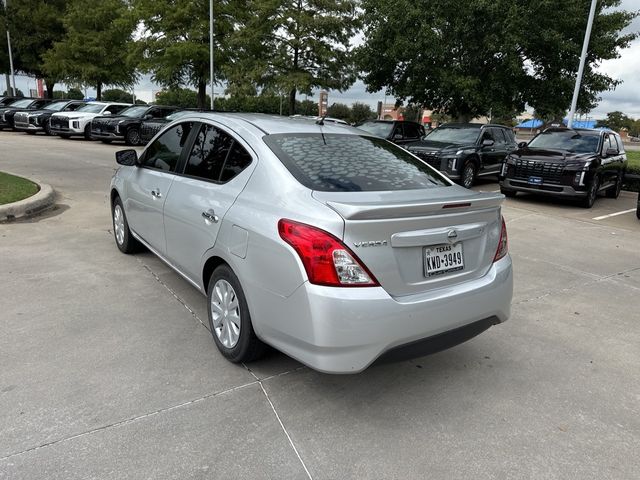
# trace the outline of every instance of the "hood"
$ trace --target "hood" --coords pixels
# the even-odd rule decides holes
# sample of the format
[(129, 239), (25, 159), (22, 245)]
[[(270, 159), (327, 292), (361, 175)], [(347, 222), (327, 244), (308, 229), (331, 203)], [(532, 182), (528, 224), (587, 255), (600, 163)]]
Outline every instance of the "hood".
[(105, 116), (100, 115), (95, 117), (94, 120), (96, 120), (108, 123), (118, 123), (121, 121), (140, 121), (140, 118), (124, 116), (120, 115), (103, 115)]
[(54, 116), (58, 117), (69, 118), (94, 118), (100, 115), (98, 113), (84, 112), (73, 111), (71, 112), (62, 112), (54, 113)]
[(57, 113), (55, 112), (50, 110), (42, 109), (33, 110), (27, 109), (22, 109), (15, 113), (21, 112), (25, 111), (24, 112), (29, 114), (30, 115), (50, 114)]
[(428, 151), (447, 151), (451, 150), (456, 151), (462, 149), (467, 149), (476, 148), (476, 144), (462, 144), (446, 142), (440, 142), (425, 140), (420, 140), (422, 141), (413, 142), (404, 146), (409, 150)]
[(595, 152), (584, 153), (575, 153), (563, 150), (545, 149), (530, 148), (526, 147), (516, 150), (509, 155), (513, 158), (537, 162), (554, 163), (585, 162), (598, 156)]

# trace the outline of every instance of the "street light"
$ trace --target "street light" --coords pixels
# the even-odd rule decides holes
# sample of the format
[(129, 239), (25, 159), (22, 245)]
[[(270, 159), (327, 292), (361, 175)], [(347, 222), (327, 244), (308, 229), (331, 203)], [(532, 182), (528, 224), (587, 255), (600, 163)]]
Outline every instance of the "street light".
[(588, 19), (587, 28), (585, 34), (579, 67), (576, 80), (568, 121), (567, 127), (572, 129), (573, 122), (573, 118), (575, 114), (584, 68), (593, 23), (594, 19), (597, 0), (592, 0)]
[(17, 92), (15, 85), (15, 75), (13, 63), (11, 44), (9, 28), (9, 23), (7, 7), (7, 0), (3, 0), (3, 3), (5, 12), (6, 30), (8, 51), (10, 67), (10, 71), (12, 83), (13, 86), (7, 85), (8, 94), (10, 89), (12, 90), (11, 94), (15, 96)]
[(214, 28), (213, 5), (213, 0), (210, 0), (210, 48), (210, 86), (211, 90), (210, 107), (211, 110), (214, 110), (214, 53), (213, 36)]

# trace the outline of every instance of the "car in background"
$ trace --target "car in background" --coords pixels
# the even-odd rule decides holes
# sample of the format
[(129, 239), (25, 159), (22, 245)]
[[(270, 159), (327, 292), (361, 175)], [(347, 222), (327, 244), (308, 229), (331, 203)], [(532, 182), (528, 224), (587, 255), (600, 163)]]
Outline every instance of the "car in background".
[(27, 111), (17, 111), (14, 117), (14, 125), (16, 130), (25, 132), (29, 134), (35, 134), (41, 130), (48, 135), (52, 135), (49, 123), (50, 117), (57, 112), (72, 112), (86, 105), (87, 102), (79, 100), (58, 100), (45, 105), (42, 109)]
[(344, 120), (332, 117), (313, 116), (309, 116), (297, 114), (290, 116), (290, 118), (301, 119), (311, 120), (316, 122), (322, 120), (323, 122), (332, 123), (343, 125), (350, 125)]
[(257, 114), (193, 113), (168, 124), (138, 156), (134, 148), (115, 153), (120, 167), (111, 179), (110, 200), (115, 244), (123, 253), (132, 253), (142, 245), (164, 260), (207, 297), (210, 334), (223, 356), (235, 363), (258, 359), (267, 343), (318, 371), (338, 373), (358, 373), (382, 355), (391, 358), (428, 353), (462, 342), (508, 319), (512, 294), (512, 266), (508, 251), (507, 231), (501, 214), (502, 194), (467, 191), (397, 145), (354, 128)]
[(615, 198), (619, 196), (627, 166), (627, 159), (622, 140), (617, 133), (607, 129), (555, 128), (545, 130), (537, 135), (527, 144), (523, 142), (518, 149), (508, 155), (501, 169), (500, 184), (501, 192), (508, 197), (513, 197), (519, 192), (524, 192), (576, 199), (584, 208), (591, 208), (599, 194), (604, 193), (607, 197)]
[(1, 108), (0, 109), (0, 130), (4, 130), (5, 128), (14, 129), (14, 116), (18, 111), (31, 110), (39, 110), (53, 101), (49, 99), (31, 98), (21, 98), (10, 103)]
[(356, 127), (370, 134), (379, 137), (384, 138), (397, 144), (402, 145), (419, 140), (425, 135), (425, 130), (423, 126), (415, 122), (400, 120), (374, 120), (365, 122)]
[(140, 128), (140, 144), (147, 144), (160, 130), (169, 123), (184, 116), (192, 114), (195, 112), (202, 112), (208, 110), (200, 109), (184, 109), (182, 110), (178, 110), (163, 118), (153, 118), (142, 121)]
[(105, 143), (109, 143), (113, 141), (124, 141), (127, 145), (136, 146), (142, 144), (141, 135), (141, 126), (143, 121), (154, 119), (164, 119), (169, 115), (177, 111), (178, 107), (158, 105), (135, 105), (123, 110), (116, 115), (102, 116), (98, 116), (92, 119), (91, 124), (91, 138), (99, 140)]
[(22, 99), (25, 97), (5, 96), (0, 96), (0, 108), (18, 100)]
[(449, 123), (432, 130), (419, 141), (404, 144), (405, 148), (464, 187), (469, 188), (473, 185), (477, 177), (492, 176), (498, 176), (503, 162), (508, 152), (517, 149), (516, 139), (512, 130), (506, 126), (494, 124)]
[(124, 109), (131, 106), (131, 104), (112, 102), (95, 101), (89, 103), (73, 112), (62, 112), (53, 114), (50, 119), (50, 129), (52, 133), (63, 138), (69, 138), (73, 136), (84, 136), (85, 139), (91, 139), (90, 125), (93, 118), (102, 115), (115, 115)]

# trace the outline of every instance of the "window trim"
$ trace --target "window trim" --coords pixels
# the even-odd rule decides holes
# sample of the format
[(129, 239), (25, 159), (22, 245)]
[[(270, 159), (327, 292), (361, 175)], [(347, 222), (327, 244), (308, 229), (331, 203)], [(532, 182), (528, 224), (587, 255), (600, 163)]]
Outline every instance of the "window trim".
[[(139, 159), (139, 168), (148, 169), (157, 172), (174, 175), (179, 175), (178, 171), (182, 171), (181, 165), (185, 162), (185, 151), (191, 152), (195, 138), (193, 132), (198, 129), (192, 128), (179, 157), (174, 169), (170, 170), (165, 170), (149, 166), (144, 164), (144, 161), (148, 152), (148, 147), (152, 145), (154, 142), (149, 144), (142, 153)], [(161, 136), (167, 133), (168, 130), (180, 125), (187, 123), (193, 123), (195, 128), (196, 125), (200, 125), (200, 122), (193, 120), (191, 121), (176, 122), (164, 131)]]

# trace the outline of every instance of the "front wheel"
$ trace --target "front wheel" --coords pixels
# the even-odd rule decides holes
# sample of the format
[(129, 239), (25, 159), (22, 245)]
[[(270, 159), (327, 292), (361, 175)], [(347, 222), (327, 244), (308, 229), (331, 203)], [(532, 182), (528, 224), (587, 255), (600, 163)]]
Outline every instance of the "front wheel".
[(140, 144), (141, 140), (139, 130), (133, 127), (128, 129), (126, 133), (125, 140), (126, 144), (132, 146), (136, 146)]
[(476, 167), (473, 161), (467, 161), (463, 168), (461, 179), (461, 184), (466, 188), (471, 188), (475, 182), (476, 172)]
[(583, 198), (580, 205), (584, 208), (592, 208), (596, 200), (599, 187), (600, 183), (599, 178), (596, 174), (594, 176), (589, 184), (589, 186), (586, 197)]
[(617, 199), (621, 193), (624, 175), (624, 173), (619, 171), (616, 181), (615, 185), (609, 188), (606, 192), (606, 196), (609, 198)]
[(120, 251), (126, 254), (134, 253), (140, 249), (140, 244), (133, 236), (130, 231), (122, 203), (120, 198), (117, 196), (112, 205), (112, 219), (114, 236), (116, 244)]
[(210, 330), (217, 347), (224, 357), (234, 363), (248, 362), (258, 358), (265, 352), (265, 345), (257, 337), (254, 332), (244, 292), (236, 275), (227, 265), (221, 265), (215, 269), (210, 278), (207, 295), (208, 303), (208, 313)]
[(87, 124), (84, 130), (84, 138), (87, 140), (91, 140), (91, 124)]
[(50, 119), (47, 119), (44, 123), (43, 128), (46, 135), (51, 136), (53, 135), (50, 124)]

